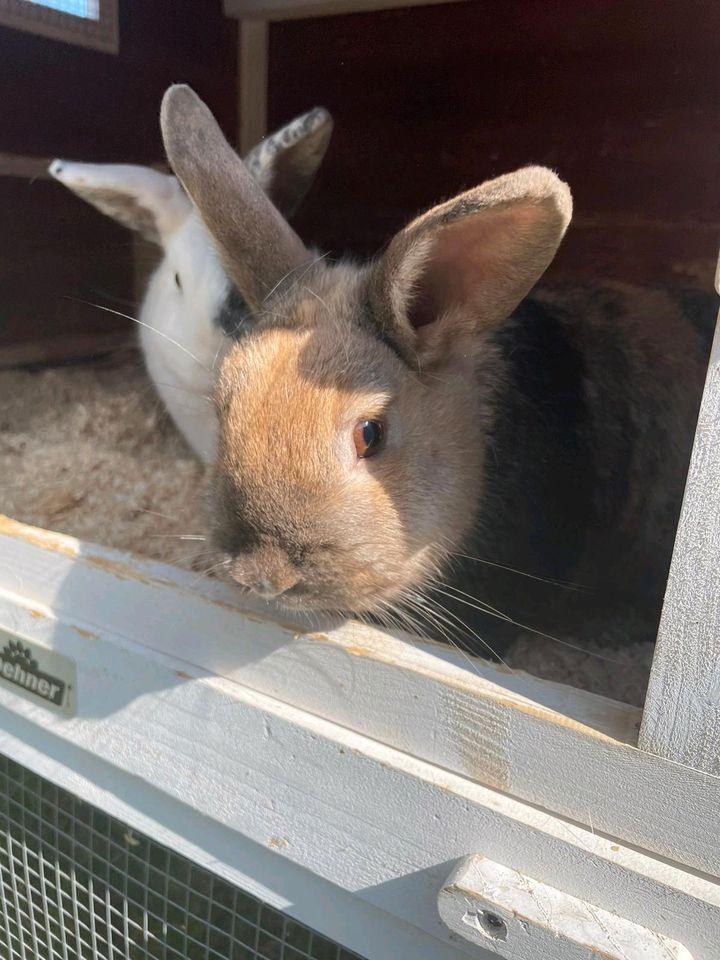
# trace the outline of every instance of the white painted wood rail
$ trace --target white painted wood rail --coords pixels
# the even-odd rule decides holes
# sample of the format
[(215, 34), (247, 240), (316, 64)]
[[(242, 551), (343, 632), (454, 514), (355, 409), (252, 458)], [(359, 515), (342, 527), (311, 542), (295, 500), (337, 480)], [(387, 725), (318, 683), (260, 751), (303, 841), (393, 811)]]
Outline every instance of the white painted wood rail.
[[(478, 855), (599, 911), (619, 918), (619, 929), (664, 939), (679, 959), (716, 960), (720, 933), (720, 880), (720, 848), (710, 825), (719, 819), (720, 779), (636, 749), (639, 710), (479, 663), (477, 675), (446, 649), (430, 644), (414, 647), (402, 640), (349, 622), (313, 632), (242, 609), (231, 590), (197, 583), (196, 576), (6, 520), (0, 526), (0, 628), (75, 661), (77, 715), (65, 718), (0, 686), (0, 750), (71, 789), (89, 789), (92, 802), (155, 834), (179, 837), (195, 858), (228, 877), (248, 873), (247, 889), (268, 888), (262, 896), (372, 960), (409, 956), (416, 960), (452, 960), (459, 952), (480, 958), (504, 954), (459, 938), (438, 912), (437, 898), (458, 862)], [(539, 927), (523, 960), (557, 960)], [(577, 956), (590, 960), (601, 933), (591, 931)], [(338, 903), (330, 916), (317, 903)], [(626, 960), (653, 955), (626, 952)]]
[(527, 960), (532, 956), (547, 957), (556, 960), (584, 960), (589, 952), (606, 960), (626, 960), (630, 957), (645, 960), (692, 960), (691, 955), (683, 945), (648, 929), (504, 866), (482, 856), (475, 856), (461, 862), (439, 893), (438, 904), (440, 914), (447, 926), (459, 936), (481, 947), (491, 947), (508, 960)]
[(720, 324), (716, 330), (700, 412), (657, 643), (646, 701), (640, 738), (641, 749), (720, 776)]
[(194, 575), (6, 520), (0, 522), (0, 556), (4, 561), (0, 584), (10, 592), (8, 615), (30, 627), (36, 622), (19, 601), (23, 597), (44, 615), (94, 630), (94, 625), (200, 668), (352, 729), (429, 762), (678, 861), (720, 876), (720, 843), (707, 843), (706, 824), (720, 819), (720, 778), (640, 752), (635, 745), (642, 711), (600, 697), (476, 661), (476, 673), (444, 646), (406, 641), (352, 622), (309, 633), (306, 626), (268, 619), (268, 614), (239, 606), (237, 595), (229, 588), (204, 586)]

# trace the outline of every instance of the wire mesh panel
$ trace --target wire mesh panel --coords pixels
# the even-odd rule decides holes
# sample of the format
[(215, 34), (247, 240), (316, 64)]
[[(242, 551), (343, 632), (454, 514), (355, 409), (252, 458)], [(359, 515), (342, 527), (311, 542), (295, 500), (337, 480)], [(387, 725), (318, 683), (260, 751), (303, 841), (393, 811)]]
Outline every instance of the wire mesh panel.
[(10, 760), (0, 755), (0, 958), (10, 960), (145, 960), (357, 960), (361, 958), (212, 874)]

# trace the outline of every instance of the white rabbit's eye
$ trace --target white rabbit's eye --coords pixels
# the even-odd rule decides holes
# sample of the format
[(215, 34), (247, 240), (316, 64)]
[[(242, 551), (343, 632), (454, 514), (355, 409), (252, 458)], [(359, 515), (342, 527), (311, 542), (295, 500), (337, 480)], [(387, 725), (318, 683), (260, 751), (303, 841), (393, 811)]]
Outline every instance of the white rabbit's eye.
[(178, 273), (175, 273), (174, 278), (176, 286), (178, 290), (182, 290), (182, 287), (179, 275)]
[(358, 458), (364, 459), (370, 457), (379, 452), (383, 445), (385, 434), (384, 424), (378, 420), (366, 420), (358, 422), (355, 426), (353, 433), (353, 438)]

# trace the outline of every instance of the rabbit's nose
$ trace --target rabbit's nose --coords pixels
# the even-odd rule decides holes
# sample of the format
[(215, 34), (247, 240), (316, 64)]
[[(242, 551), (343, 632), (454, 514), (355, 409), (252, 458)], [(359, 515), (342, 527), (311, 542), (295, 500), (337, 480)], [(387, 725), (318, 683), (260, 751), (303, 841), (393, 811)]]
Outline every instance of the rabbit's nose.
[(299, 582), (299, 578), (298, 574), (288, 572), (287, 574), (261, 575), (246, 577), (243, 579), (244, 585), (248, 587), (264, 599), (269, 600), (277, 598), (288, 591)]
[(265, 599), (272, 599), (277, 597), (284, 593), (297, 583), (299, 578), (296, 576), (288, 577), (259, 577), (255, 583), (251, 584), (251, 588), (262, 597)]
[(230, 567), (231, 576), (242, 585), (252, 590), (265, 599), (274, 599), (289, 590), (299, 582), (300, 572), (287, 560), (278, 555), (273, 551), (272, 555), (260, 554), (252, 558), (244, 557), (236, 557)]

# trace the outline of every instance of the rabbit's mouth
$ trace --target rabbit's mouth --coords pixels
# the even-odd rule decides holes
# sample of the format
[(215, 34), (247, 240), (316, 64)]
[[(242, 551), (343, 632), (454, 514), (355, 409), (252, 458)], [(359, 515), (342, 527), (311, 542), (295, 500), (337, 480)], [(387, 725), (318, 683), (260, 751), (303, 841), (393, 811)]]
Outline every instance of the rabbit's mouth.
[(226, 542), (220, 546), (223, 572), (236, 585), (262, 599), (290, 611), (348, 615), (379, 614), (394, 609), (406, 596), (422, 590), (437, 574), (447, 560), (447, 546), (436, 543), (410, 545), (396, 541), (388, 543), (380, 554), (372, 543), (363, 550), (363, 544), (320, 542), (293, 549), (287, 540), (282, 544), (277, 538), (263, 537), (252, 542), (247, 539), (239, 543)]
[(279, 582), (267, 576), (260, 576), (251, 580), (247, 577), (240, 578), (233, 573), (230, 565), (230, 576), (235, 583), (250, 593), (289, 611), (300, 612), (304, 611), (313, 612), (334, 613), (367, 612), (376, 607), (377, 601), (372, 598), (359, 598), (342, 589), (322, 588), (302, 580), (285, 587)]
[(383, 616), (387, 611), (397, 609), (397, 605), (402, 603), (407, 591), (414, 584), (384, 583), (379, 581), (364, 585), (364, 589), (354, 589), (352, 585), (335, 582), (316, 583), (304, 578), (284, 587), (282, 583), (267, 576), (262, 576), (252, 579), (246, 576), (239, 577), (233, 570), (233, 564), (231, 560), (224, 567), (234, 584), (245, 591), (291, 613), (310, 613), (334, 616)]

